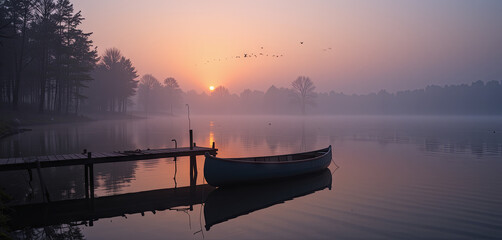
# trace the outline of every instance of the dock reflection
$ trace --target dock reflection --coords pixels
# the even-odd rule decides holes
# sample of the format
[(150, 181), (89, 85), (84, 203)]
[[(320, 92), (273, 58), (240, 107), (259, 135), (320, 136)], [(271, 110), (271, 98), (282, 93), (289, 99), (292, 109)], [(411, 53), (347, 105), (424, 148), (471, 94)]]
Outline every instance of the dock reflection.
[(53, 202), (13, 206), (10, 216), (10, 226), (12, 230), (16, 230), (26, 228), (34, 228), (71, 223), (92, 225), (95, 220), (106, 218), (110, 218), (130, 214), (160, 211), (185, 206), (191, 206), (203, 203), (209, 193), (215, 189), (215, 188), (207, 184), (203, 185), (199, 185), (176, 188), (163, 189), (133, 193), (87, 199), (66, 200)]
[(327, 188), (331, 190), (332, 180), (332, 174), (328, 168), (320, 172), (306, 175), (299, 177), (291, 178), (260, 184), (226, 187), (222, 187), (215, 190), (210, 193), (204, 205), (205, 228), (209, 231), (212, 226), (249, 213), (276, 205), (292, 199), (311, 194), (317, 191), (323, 190)]

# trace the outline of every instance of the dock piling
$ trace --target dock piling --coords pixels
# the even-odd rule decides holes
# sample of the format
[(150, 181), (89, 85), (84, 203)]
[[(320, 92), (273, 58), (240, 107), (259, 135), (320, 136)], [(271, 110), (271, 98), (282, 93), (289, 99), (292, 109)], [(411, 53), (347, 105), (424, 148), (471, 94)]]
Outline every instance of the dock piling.
[(194, 155), (190, 156), (190, 175), (192, 179), (192, 176), (195, 176), (196, 179), (197, 175), (197, 172), (198, 174), (197, 167), (196, 157), (197, 156)]
[(193, 150), (193, 131), (191, 128), (189, 131), (190, 145), (190, 150)]
[(30, 182), (33, 181), (33, 176), (31, 168), (27, 168), (28, 174), (29, 174), (29, 178), (30, 180), (29, 179)]
[[(91, 163), (87, 164), (86, 165), (86, 178), (87, 178), (87, 174), (89, 176), (87, 181), (87, 179), (86, 180), (86, 198), (88, 198), (88, 192), (87, 194), (87, 189), (88, 189), (87, 185), (89, 186), (90, 198), (93, 199), (94, 197), (94, 177), (93, 164)], [(90, 160), (92, 157), (92, 152), (87, 152), (87, 157), (88, 155), (89, 162), (91, 162)]]
[(89, 178), (90, 186), (90, 195), (91, 199), (94, 199), (94, 179), (93, 164), (90, 164), (89, 166), (90, 180)]
[(41, 171), (40, 163), (37, 159), (36, 163), (37, 165), (37, 171), (39, 178), (41, 189), (42, 195), (44, 202), (50, 202), (50, 198), (49, 193), (44, 181)]
[(85, 198), (88, 199), (89, 197), (89, 179), (88, 164), (85, 164), (84, 167), (85, 183)]

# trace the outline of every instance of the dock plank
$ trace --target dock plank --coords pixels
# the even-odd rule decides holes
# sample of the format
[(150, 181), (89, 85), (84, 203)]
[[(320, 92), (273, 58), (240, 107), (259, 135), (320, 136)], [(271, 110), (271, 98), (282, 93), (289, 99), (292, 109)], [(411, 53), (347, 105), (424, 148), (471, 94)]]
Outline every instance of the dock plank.
[(50, 156), (37, 156), (35, 159), (35, 161), (45, 162), (50, 161), (52, 160), (48, 157)]
[(71, 155), (75, 158), (73, 159), (83, 159), (88, 157), (81, 154), (73, 154)]
[(16, 157), (18, 158), (14, 158), (13, 160), (15, 164), (20, 164), (24, 163), (23, 158), (21, 157)]
[(66, 154), (62, 155), (65, 159), (69, 160), (73, 160), (76, 158), (72, 155), (74, 154)]
[(107, 157), (116, 157), (117, 155), (113, 153), (107, 152), (105, 152), (101, 153)]
[(71, 154), (62, 154), (64, 155), (59, 155), (62, 159), (67, 160), (73, 160), (73, 156), (72, 158)]
[(36, 161), (36, 158), (32, 157), (23, 157), (23, 161), (26, 163), (32, 163)]
[(92, 152), (92, 157), (95, 158), (100, 158), (107, 157), (102, 153), (98, 152), (94, 152), (93, 154)]
[(78, 155), (76, 154), (67, 154), (67, 156), (73, 160), (75, 160), (80, 159)]

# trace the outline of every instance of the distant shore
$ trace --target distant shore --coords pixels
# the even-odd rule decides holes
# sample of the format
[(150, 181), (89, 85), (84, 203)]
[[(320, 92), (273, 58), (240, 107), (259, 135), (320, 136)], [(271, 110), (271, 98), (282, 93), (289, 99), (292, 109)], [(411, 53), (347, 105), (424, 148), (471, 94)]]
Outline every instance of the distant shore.
[(42, 113), (35, 113), (27, 111), (0, 110), (0, 139), (2, 139), (10, 136), (28, 131), (31, 131), (30, 126), (46, 125), (53, 124), (78, 123), (103, 120), (124, 119), (142, 119), (143, 117), (138, 116), (125, 113), (97, 113), (81, 114), (77, 115), (73, 114), (64, 114)]

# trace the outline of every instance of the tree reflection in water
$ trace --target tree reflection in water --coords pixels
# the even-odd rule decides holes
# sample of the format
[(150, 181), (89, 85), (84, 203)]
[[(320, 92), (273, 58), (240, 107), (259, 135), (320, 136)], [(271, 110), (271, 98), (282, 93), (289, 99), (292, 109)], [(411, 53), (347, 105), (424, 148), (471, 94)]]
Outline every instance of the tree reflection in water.
[(31, 240), (44, 239), (56, 239), (54, 240), (61, 239), (86, 239), (81, 231), (81, 230), (76, 223), (69, 223), (67, 224), (63, 224), (38, 228), (27, 228), (20, 231), (17, 231), (12, 234), (12, 237), (19, 239), (27, 239)]

